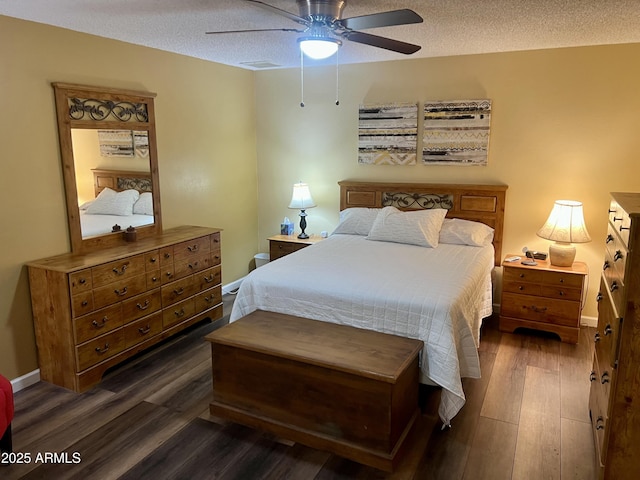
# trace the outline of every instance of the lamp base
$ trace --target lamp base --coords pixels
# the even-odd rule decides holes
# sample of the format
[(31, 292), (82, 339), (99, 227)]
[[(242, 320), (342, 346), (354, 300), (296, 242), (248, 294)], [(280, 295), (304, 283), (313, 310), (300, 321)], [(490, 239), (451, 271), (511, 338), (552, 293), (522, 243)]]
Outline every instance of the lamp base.
[(549, 250), (549, 259), (551, 266), (568, 267), (572, 266), (575, 258), (576, 252), (575, 246), (569, 243), (563, 243), (557, 242), (550, 245)]

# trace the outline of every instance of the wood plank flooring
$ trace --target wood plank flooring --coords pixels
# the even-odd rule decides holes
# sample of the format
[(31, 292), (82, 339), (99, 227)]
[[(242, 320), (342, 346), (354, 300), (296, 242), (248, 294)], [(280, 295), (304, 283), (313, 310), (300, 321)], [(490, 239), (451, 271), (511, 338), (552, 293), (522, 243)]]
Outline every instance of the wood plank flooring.
[[(468, 403), (444, 431), (436, 415), (439, 389), (424, 389), (425, 411), (411, 437), (411, 446), (396, 472), (390, 474), (210, 416), (207, 409), (211, 398), (211, 368), (210, 345), (202, 337), (226, 322), (234, 296), (225, 295), (225, 317), (214, 324), (204, 323), (107, 373), (100, 385), (81, 395), (41, 382), (15, 394), (14, 452), (31, 455), (31, 462), (0, 467), (0, 478), (5, 479), (246, 479), (441, 479), (445, 480), (520, 479), (595, 479), (595, 455), (588, 414), (589, 373), (591, 368), (593, 329), (582, 328), (579, 345), (562, 344), (552, 336), (533, 332), (506, 334), (499, 332), (494, 317), (484, 323), (480, 351), (483, 378), (463, 380)], [(59, 454), (55, 462), (36, 462), (37, 455), (51, 452)]]

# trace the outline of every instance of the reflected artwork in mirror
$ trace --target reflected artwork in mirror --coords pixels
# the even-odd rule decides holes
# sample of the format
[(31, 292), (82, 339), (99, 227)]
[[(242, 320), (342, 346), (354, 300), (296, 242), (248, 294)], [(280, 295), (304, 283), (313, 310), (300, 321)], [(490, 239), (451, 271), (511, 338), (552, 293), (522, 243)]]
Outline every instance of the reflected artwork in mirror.
[(136, 238), (144, 238), (162, 232), (153, 98), (155, 94), (143, 92), (54, 83), (59, 134), (65, 186), (70, 237), (73, 252), (85, 252), (125, 244), (124, 231), (129, 227), (136, 227)]

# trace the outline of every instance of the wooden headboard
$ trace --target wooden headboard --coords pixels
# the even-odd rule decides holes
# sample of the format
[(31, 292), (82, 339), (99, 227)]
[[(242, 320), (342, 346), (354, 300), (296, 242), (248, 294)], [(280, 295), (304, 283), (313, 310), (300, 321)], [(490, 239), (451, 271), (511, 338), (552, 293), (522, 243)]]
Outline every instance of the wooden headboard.
[(505, 204), (507, 185), (448, 184), (389, 183), (375, 182), (340, 181), (340, 210), (353, 207), (381, 208), (385, 206), (394, 206), (402, 210), (414, 210), (438, 208), (448, 209), (447, 217), (476, 221), (487, 224), (494, 229), (495, 266), (502, 265), (502, 244)]
[(109, 188), (116, 191), (121, 191), (129, 189), (135, 189), (141, 192), (152, 192), (152, 177), (150, 172), (146, 172), (115, 170), (93, 169), (94, 185), (94, 189), (96, 197), (104, 188)]

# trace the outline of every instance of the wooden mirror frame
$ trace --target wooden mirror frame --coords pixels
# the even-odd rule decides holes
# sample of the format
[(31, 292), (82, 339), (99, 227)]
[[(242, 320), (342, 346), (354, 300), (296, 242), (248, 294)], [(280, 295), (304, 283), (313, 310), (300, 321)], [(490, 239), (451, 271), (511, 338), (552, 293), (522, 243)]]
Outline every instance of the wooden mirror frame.
[(155, 93), (88, 86), (56, 82), (52, 84), (55, 94), (56, 111), (67, 206), (68, 220), (72, 252), (83, 253), (126, 244), (123, 232), (111, 232), (83, 239), (81, 228), (72, 139), (72, 129), (108, 129), (148, 131), (149, 161), (152, 189), (154, 224), (136, 227), (138, 239), (161, 234), (162, 225), (157, 154), (157, 140), (155, 126), (154, 103)]

